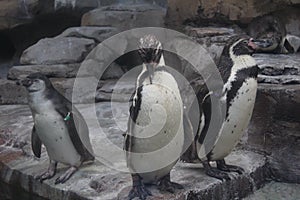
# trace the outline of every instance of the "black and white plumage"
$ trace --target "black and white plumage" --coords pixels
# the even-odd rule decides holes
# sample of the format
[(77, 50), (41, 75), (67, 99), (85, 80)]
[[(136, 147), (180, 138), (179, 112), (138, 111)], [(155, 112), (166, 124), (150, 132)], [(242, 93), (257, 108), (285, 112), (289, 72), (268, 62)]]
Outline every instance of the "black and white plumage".
[(74, 173), (83, 162), (95, 160), (94, 159), (92, 147), (90, 143), (88, 127), (81, 114), (72, 105), (68, 100), (56, 91), (47, 77), (39, 73), (35, 73), (30, 75), (25, 79), (21, 81), (22, 85), (25, 86), (28, 91), (28, 100), (30, 109), (31, 109), (34, 122), (31, 139), (33, 152), (36, 157), (40, 157), (42, 144), (46, 145), (45, 146), (50, 160), (50, 164), (48, 170), (40, 175), (35, 177), (41, 181), (55, 177), (57, 163), (59, 162), (70, 166), (70, 168), (61, 176), (56, 179), (55, 184), (66, 182)]
[[(143, 61), (143, 69), (137, 79), (136, 86), (136, 90), (132, 98), (132, 104), (130, 108), (130, 117), (128, 123), (128, 130), (125, 139), (124, 147), (126, 151), (127, 164), (132, 174), (133, 187), (129, 194), (128, 198), (131, 199), (138, 197), (144, 199), (151, 194), (144, 185), (150, 183), (158, 184), (160, 190), (166, 190), (173, 193), (176, 188), (183, 188), (178, 184), (170, 181), (170, 172), (172, 168), (176, 163), (179, 157), (183, 147), (183, 108), (182, 101), (177, 83), (173, 76), (166, 70), (163, 56), (161, 43), (152, 35), (146, 35), (140, 39), (139, 53)], [(159, 165), (170, 158), (174, 158), (171, 162), (161, 168), (153, 169), (150, 167)], [(154, 152), (164, 149), (160, 154)]]
[[(233, 37), (228, 43), (224, 49), (219, 62), (218, 68), (224, 83), (224, 85), (211, 91), (206, 88), (202, 89), (198, 95), (198, 100), (201, 104), (202, 112), (200, 117), (204, 120), (204, 126), (198, 130), (194, 145), (196, 146), (197, 156), (201, 161), (208, 175), (221, 179), (229, 179), (229, 175), (225, 172), (235, 172), (242, 173), (243, 169), (237, 166), (227, 165), (224, 159), (234, 148), (242, 136), (249, 123), (255, 102), (257, 87), (257, 81), (258, 67), (253, 57), (251, 56), (255, 49), (266, 44), (260, 43), (263, 42), (247, 38)], [(224, 111), (219, 113), (221, 123), (216, 122), (211, 120), (211, 105), (211, 95), (215, 95), (219, 100), (221, 106), (224, 105)], [(209, 134), (208, 129), (215, 126), (217, 127), (215, 137), (210, 132)], [(205, 140), (213, 139), (213, 146), (205, 146)], [(217, 161), (217, 169), (211, 168), (209, 161)], [(188, 158), (182, 158), (182, 160), (189, 162)]]

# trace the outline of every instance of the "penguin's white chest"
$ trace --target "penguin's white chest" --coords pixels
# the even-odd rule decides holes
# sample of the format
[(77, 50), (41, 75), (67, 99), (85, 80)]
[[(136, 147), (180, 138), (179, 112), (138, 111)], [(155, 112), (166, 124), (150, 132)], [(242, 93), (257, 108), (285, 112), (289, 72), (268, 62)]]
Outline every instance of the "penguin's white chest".
[(211, 156), (211, 160), (218, 160), (222, 159), (228, 155), (236, 145), (242, 136), (243, 133), (247, 127), (251, 118), (253, 109), (255, 102), (257, 87), (257, 81), (253, 78), (249, 78), (243, 83), (236, 96), (232, 101), (228, 111), (228, 116), (224, 122), (221, 129), (219, 133), (219, 137), (214, 146)]
[(129, 167), (140, 174), (143, 178), (143, 182), (151, 182), (156, 181), (160, 178), (168, 174), (179, 158), (182, 150), (184, 138), (183, 131), (183, 106), (176, 80), (168, 73), (164, 72), (157, 72), (154, 77), (153, 84), (148, 84), (144, 85), (141, 94), (141, 103), (139, 112), (132, 133), (135, 137), (132, 142), (132, 151), (137, 153), (135, 153), (130, 156)]
[(36, 131), (40, 139), (45, 146), (50, 159), (59, 162), (66, 164), (72, 165), (76, 165), (80, 164), (80, 156), (76, 150), (69, 136), (67, 127), (60, 114), (55, 111), (54, 108), (44, 108), (44, 112), (39, 114), (35, 114), (34, 121)]

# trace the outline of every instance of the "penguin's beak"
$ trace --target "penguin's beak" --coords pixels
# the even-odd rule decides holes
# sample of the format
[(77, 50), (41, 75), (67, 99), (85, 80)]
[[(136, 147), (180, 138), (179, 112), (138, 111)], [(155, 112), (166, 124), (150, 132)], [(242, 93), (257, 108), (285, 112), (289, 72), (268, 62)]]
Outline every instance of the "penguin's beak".
[(28, 86), (32, 85), (32, 80), (28, 79), (24, 79), (22, 80), (17, 82), (17, 84), (27, 87), (30, 87)]
[(266, 39), (256, 39), (250, 38), (248, 44), (253, 50), (263, 49), (271, 47), (273, 44), (274, 43), (270, 40)]
[(150, 82), (151, 85), (152, 83), (152, 82), (154, 74), (155, 67), (157, 66), (157, 63), (151, 62), (152, 63), (148, 63), (144, 64), (146, 65), (147, 72), (148, 71)]

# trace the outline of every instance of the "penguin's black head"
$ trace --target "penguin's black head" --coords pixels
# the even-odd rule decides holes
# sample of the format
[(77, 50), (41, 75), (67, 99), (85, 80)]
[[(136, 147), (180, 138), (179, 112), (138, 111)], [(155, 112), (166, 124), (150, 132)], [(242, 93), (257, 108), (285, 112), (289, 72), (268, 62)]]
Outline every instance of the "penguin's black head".
[(138, 51), (141, 58), (144, 63), (159, 63), (162, 53), (162, 46), (160, 41), (153, 35), (147, 35), (139, 39), (139, 49)]
[(32, 74), (31, 74), (25, 79), (21, 81), (21, 84), (26, 87), (29, 92), (32, 92), (43, 91), (48, 88), (52, 86), (52, 85), (49, 79), (44, 75), (40, 73), (34, 73)]
[(256, 50), (264, 47), (265, 48), (271, 45), (273, 45), (266, 40), (254, 40), (256, 39), (246, 37), (246, 38), (235, 37), (229, 41), (229, 46), (228, 44), (229, 49), (226, 51), (229, 51), (229, 53), (234, 55), (235, 56), (248, 55), (252, 55)]
[(144, 37), (140, 38), (139, 43), (139, 47), (138, 52), (143, 62), (146, 67), (147, 71), (149, 72), (150, 82), (152, 82), (152, 79), (155, 68), (159, 63), (162, 55), (163, 50), (162, 49), (162, 45), (160, 41), (153, 35), (145, 35)]

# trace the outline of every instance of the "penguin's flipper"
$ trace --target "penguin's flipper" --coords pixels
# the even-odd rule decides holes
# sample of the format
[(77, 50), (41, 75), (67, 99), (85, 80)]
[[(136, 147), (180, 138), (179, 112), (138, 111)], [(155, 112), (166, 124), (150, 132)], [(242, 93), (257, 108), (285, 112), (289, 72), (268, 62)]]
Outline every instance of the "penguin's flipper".
[[(185, 137), (184, 138), (184, 152), (182, 152), (182, 154), (180, 158), (181, 161), (189, 163), (193, 163), (197, 161), (198, 160), (195, 139), (194, 141), (195, 137), (193, 131), (193, 127), (189, 118), (186, 112), (184, 112), (183, 117), (184, 133)], [(188, 148), (186, 147), (189, 146)]]
[(72, 103), (60, 94), (56, 92), (56, 98), (59, 102), (55, 103), (55, 108), (57, 112), (61, 115), (65, 122), (68, 130), (69, 135), (74, 146), (77, 151), (81, 156), (81, 162), (88, 161), (92, 160), (91, 161), (95, 159), (89, 137), (89, 131), (86, 123), (83, 117), (80, 113), (76, 108), (72, 106)]
[(36, 132), (35, 126), (34, 125), (32, 130), (31, 137), (31, 142), (32, 150), (35, 156), (39, 158), (40, 158), (41, 154), (41, 149), (42, 143)]
[(94, 160), (94, 157), (92, 147), (90, 143), (89, 134), (88, 128), (83, 118), (79, 112), (74, 110), (73, 110), (70, 115), (70, 120), (66, 120), (66, 123), (68, 128), (68, 132), (70, 136), (72, 142), (77, 151), (82, 157), (82, 161), (85, 161)]

